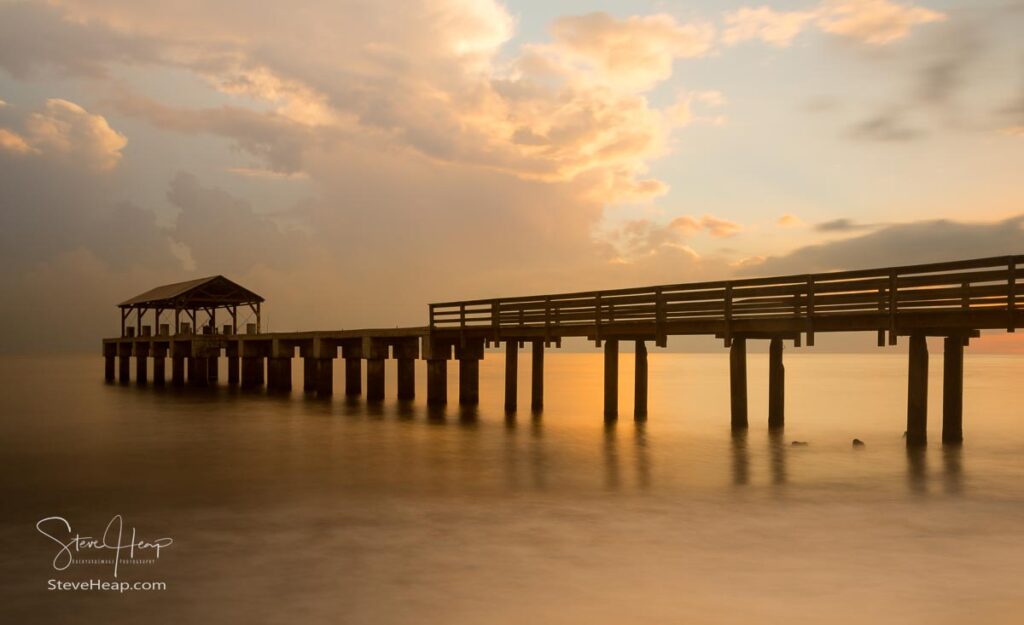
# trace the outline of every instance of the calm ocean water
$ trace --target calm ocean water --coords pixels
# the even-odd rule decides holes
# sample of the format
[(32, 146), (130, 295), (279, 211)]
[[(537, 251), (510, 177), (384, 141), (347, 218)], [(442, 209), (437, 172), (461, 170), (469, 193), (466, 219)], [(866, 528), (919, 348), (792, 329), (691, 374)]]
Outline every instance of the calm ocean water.
[[(481, 406), (470, 412), (451, 404), (443, 414), (426, 414), (423, 362), (417, 364), (418, 400), (408, 405), (395, 402), (393, 361), (388, 371), (388, 401), (376, 407), (338, 397), (332, 401), (235, 393), (225, 387), (207, 393), (105, 385), (99, 356), (0, 359), (0, 487), (4, 556), (0, 561), (4, 623), (466, 623), (1024, 623), (1024, 358), (969, 354), (965, 364), (965, 446), (957, 451), (941, 447), (941, 355), (932, 355), (929, 448), (918, 455), (904, 449), (906, 359), (898, 354), (844, 355), (789, 352), (787, 356), (787, 426), (783, 436), (770, 436), (766, 429), (767, 358), (750, 355), (751, 429), (743, 439), (729, 435), (727, 354), (650, 354), (650, 418), (643, 426), (632, 422), (632, 354), (621, 355), (620, 421), (607, 426), (602, 417), (600, 355), (548, 353), (545, 411), (507, 419), (502, 406), (502, 356), (490, 353), (481, 366)], [(125, 593), (48, 591), (48, 579), (111, 578), (108, 566), (82, 564), (60, 573), (51, 567), (57, 546), (34, 528), (40, 518), (62, 515), (82, 534), (99, 534), (116, 513), (145, 538), (173, 537), (157, 563), (120, 568), (120, 579), (165, 581), (167, 591)], [(529, 406), (529, 357), (520, 362), (520, 406)], [(457, 369), (452, 364), (450, 398), (457, 398)]]

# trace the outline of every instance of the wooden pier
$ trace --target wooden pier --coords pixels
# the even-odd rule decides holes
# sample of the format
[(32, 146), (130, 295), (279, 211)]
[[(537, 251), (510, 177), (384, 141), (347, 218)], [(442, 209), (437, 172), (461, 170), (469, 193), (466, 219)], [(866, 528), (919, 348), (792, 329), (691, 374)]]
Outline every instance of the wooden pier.
[[(366, 401), (384, 399), (385, 359), (397, 359), (398, 399), (413, 400), (415, 393), (415, 359), (426, 359), (428, 405), (447, 404), (448, 360), (458, 360), (459, 404), (472, 405), (479, 401), (479, 363), (488, 347), (505, 346), (505, 408), (517, 410), (518, 351), (528, 343), (532, 352), (531, 409), (540, 411), (544, 402), (544, 351), (567, 337), (585, 337), (604, 349), (604, 417), (617, 419), (619, 343), (634, 342), (635, 372), (634, 419), (647, 418), (647, 343), (664, 348), (669, 336), (704, 335), (718, 336), (729, 350), (732, 429), (748, 428), (746, 347), (750, 340), (769, 341), (769, 428), (781, 429), (785, 422), (783, 343), (814, 345), (816, 332), (874, 332), (879, 347), (895, 345), (900, 336), (909, 339), (906, 441), (909, 447), (927, 442), (928, 337), (944, 337), (943, 444), (962, 443), (963, 348), (983, 330), (1014, 331), (1024, 318), (1016, 300), (1023, 291), (1016, 276), (1024, 255), (901, 267), (520, 297), (482, 299), (430, 304), (427, 327), (276, 333), (260, 332), (260, 308), (263, 298), (220, 276), (160, 287), (120, 304), (122, 336), (103, 340), (106, 380), (130, 382), (131, 358), (135, 358), (137, 383), (165, 384), (165, 358), (171, 357), (171, 384), (203, 387), (217, 382), (217, 358), (227, 358), (227, 383), (249, 390), (265, 386), (270, 393), (291, 391), (293, 358), (303, 358), (303, 390), (325, 398), (333, 394), (334, 360), (345, 359), (345, 394), (364, 394), (362, 364), (366, 361)], [(241, 333), (238, 320), (240, 306), (256, 318)], [(227, 309), (231, 322), (217, 328), (217, 310)], [(159, 323), (163, 312), (173, 312), (174, 325)]]

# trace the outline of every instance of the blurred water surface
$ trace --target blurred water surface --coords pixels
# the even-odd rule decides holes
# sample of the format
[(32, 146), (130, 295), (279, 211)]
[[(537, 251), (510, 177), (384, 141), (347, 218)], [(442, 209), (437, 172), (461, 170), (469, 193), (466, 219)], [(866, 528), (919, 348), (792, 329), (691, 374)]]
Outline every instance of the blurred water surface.
[[(224, 387), (202, 392), (103, 384), (100, 357), (0, 358), (0, 493), (2, 497), (0, 583), (6, 622), (17, 623), (691, 623), (1021, 623), (1024, 619), (1024, 422), (1024, 357), (973, 355), (965, 357), (965, 447), (945, 450), (941, 445), (941, 356), (932, 356), (930, 447), (917, 454), (904, 449), (906, 359), (898, 354), (832, 355), (787, 352), (787, 424), (784, 434), (770, 435), (766, 427), (767, 359), (750, 355), (750, 432), (735, 438), (728, 429), (728, 357), (724, 354), (650, 354), (650, 417), (644, 425), (632, 422), (631, 354), (621, 355), (620, 420), (610, 425), (603, 420), (601, 355), (548, 353), (544, 412), (504, 412), (502, 356), (489, 353), (481, 366), (481, 406), (427, 412), (422, 363), (417, 364), (418, 399), (410, 403), (311, 399), (298, 390), (285, 397), (240, 393)], [(55, 545), (34, 529), (41, 517), (63, 515), (82, 533), (99, 533), (115, 513), (146, 537), (173, 537), (157, 564), (121, 568), (120, 579), (167, 581), (165, 592), (48, 592), (47, 579), (110, 578), (105, 566), (78, 565), (60, 574), (51, 568)], [(529, 356), (520, 362), (520, 406), (529, 406)], [(457, 365), (452, 364), (450, 398), (457, 398)], [(394, 398), (395, 370), (388, 368), (388, 398)]]

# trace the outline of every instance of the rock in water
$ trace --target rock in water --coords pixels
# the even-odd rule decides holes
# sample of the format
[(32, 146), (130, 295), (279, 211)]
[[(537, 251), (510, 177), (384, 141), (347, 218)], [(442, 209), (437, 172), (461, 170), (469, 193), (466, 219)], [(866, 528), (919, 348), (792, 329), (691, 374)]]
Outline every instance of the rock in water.
[(859, 439), (858, 438), (854, 438), (852, 442), (852, 446), (855, 447), (864, 447), (865, 443)]
[(803, 441), (792, 441), (791, 445), (794, 446), (807, 446), (809, 442)]

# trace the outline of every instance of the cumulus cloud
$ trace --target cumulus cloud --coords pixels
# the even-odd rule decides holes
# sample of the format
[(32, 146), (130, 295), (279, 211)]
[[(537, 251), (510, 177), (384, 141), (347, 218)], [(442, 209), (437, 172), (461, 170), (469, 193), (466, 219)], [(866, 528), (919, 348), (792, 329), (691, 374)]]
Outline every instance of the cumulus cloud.
[(543, 52), (564, 58), (566, 62), (582, 65), (587, 71), (581, 74), (581, 78), (622, 88), (643, 90), (671, 76), (673, 62), (679, 58), (694, 58), (706, 55), (712, 50), (715, 34), (714, 27), (705, 23), (680, 23), (672, 16), (665, 14), (629, 17), (621, 20), (603, 12), (595, 12), (586, 15), (560, 17), (553, 24), (554, 45), (538, 49)]
[(782, 227), (795, 227), (803, 225), (804, 222), (797, 216), (793, 214), (787, 213), (778, 218), (776, 224)]
[(806, 28), (813, 26), (825, 33), (842, 36), (870, 45), (883, 45), (905, 38), (915, 26), (945, 20), (947, 16), (941, 12), (909, 4), (902, 4), (888, 0), (825, 0), (815, 7), (801, 11), (780, 11), (764, 6), (754, 8), (746, 7), (727, 13), (724, 19), (726, 26), (722, 36), (723, 43), (730, 45), (756, 39), (778, 47), (787, 47)]
[(703, 233), (716, 238), (727, 238), (733, 236), (742, 230), (741, 226), (734, 222), (706, 214), (700, 217), (685, 215), (674, 218), (666, 223), (660, 223), (645, 219), (630, 220), (608, 235), (607, 240), (615, 246), (618, 252), (615, 258), (618, 262), (630, 262), (636, 258), (655, 254), (667, 249), (681, 251), (695, 260), (700, 257), (687, 242), (697, 234)]
[(20, 133), (7, 128), (0, 128), (0, 150), (18, 154), (29, 154), (65, 160), (81, 167), (99, 172), (108, 171), (116, 167), (122, 156), (121, 151), (127, 143), (125, 136), (111, 128), (106, 119), (101, 115), (90, 113), (77, 104), (64, 99), (48, 99), (41, 111), (31, 113), (23, 121), (24, 130)]

